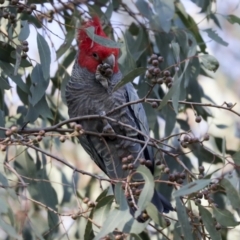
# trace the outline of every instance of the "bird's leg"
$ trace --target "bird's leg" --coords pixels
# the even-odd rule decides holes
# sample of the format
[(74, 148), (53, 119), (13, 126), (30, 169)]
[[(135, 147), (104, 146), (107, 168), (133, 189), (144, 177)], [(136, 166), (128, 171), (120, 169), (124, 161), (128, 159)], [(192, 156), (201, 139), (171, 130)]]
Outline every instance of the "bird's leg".
[(99, 64), (97, 67), (96, 73), (95, 76), (96, 79), (107, 91), (108, 87), (108, 83), (109, 79), (112, 75), (113, 74), (113, 70), (111, 69), (110, 65), (109, 65), (105, 63), (103, 64)]
[[(115, 134), (115, 132), (112, 127), (106, 119), (102, 119), (103, 127), (104, 125), (103, 129), (103, 133), (114, 134)], [(102, 116), (106, 116), (106, 115), (105, 111), (101, 111), (100, 114)]]

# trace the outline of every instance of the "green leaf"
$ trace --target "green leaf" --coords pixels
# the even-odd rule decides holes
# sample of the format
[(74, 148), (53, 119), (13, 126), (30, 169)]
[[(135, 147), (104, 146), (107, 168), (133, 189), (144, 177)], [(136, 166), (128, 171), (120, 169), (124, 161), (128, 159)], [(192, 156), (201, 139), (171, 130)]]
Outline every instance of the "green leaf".
[(137, 203), (138, 207), (137, 211), (135, 213), (135, 218), (136, 218), (141, 214), (143, 210), (145, 210), (148, 205), (151, 201), (153, 196), (154, 190), (154, 179), (152, 174), (148, 168), (144, 166), (140, 165), (137, 169), (136, 172), (141, 174), (145, 181), (145, 183)]
[[(42, 26), (43, 26), (39, 20), (40, 19), (36, 17), (32, 14), (30, 15), (26, 13), (22, 12), (20, 18), (22, 20), (26, 20), (31, 24), (35, 26), (37, 28), (42, 28)], [(29, 1), (28, 2), (29, 4)]]
[(233, 15), (229, 14), (231, 15), (226, 16), (226, 18), (230, 23), (234, 24), (235, 23), (240, 24), (240, 18), (234, 15)]
[(31, 95), (30, 102), (31, 103), (33, 107), (41, 100), (44, 95), (49, 83), (49, 79), (47, 80), (45, 80), (43, 71), (42, 66), (43, 65), (35, 64), (37, 65), (33, 68), (31, 76), (31, 80), (32, 84), (30, 88)]
[(178, 220), (180, 224), (182, 231), (185, 240), (193, 240), (193, 237), (191, 233), (192, 231), (192, 226), (190, 224), (186, 210), (185, 206), (182, 203), (179, 197), (177, 197), (176, 200), (176, 207), (178, 218)]
[[(51, 228), (50, 236), (53, 235), (53, 234), (58, 232), (59, 220), (59, 218), (57, 214), (49, 210), (47, 211), (48, 213), (48, 225), (50, 230)], [(54, 209), (56, 210), (55, 206)]]
[(236, 152), (232, 157), (233, 160), (235, 164), (239, 167), (240, 165), (240, 152)]
[(192, 33), (195, 39), (193, 40), (197, 41), (199, 47), (201, 51), (201, 52), (206, 53), (206, 45), (199, 31), (198, 25), (193, 18), (189, 15), (186, 16), (186, 12), (181, 9), (184, 9), (179, 6), (182, 6), (176, 3), (176, 13), (177, 13), (179, 17), (182, 21), (186, 28), (187, 29), (191, 29), (191, 33)]
[(240, 208), (240, 194), (236, 189), (228, 180), (224, 178), (224, 179), (221, 180), (220, 185), (224, 187), (228, 198), (231, 203), (233, 208), (239, 210)]
[[(107, 8), (104, 14), (105, 18), (107, 18), (109, 21), (111, 17), (113, 12), (113, 4), (111, 0), (108, 2), (108, 4)], [(116, 3), (116, 0), (115, 1)]]
[(5, 213), (9, 212), (8, 211), (8, 204), (4, 198), (5, 197), (1, 196), (0, 201), (0, 214)]
[(147, 226), (150, 221), (151, 220), (148, 220), (143, 223), (138, 222), (138, 221), (133, 218), (131, 218), (130, 221), (127, 221), (122, 230), (122, 232), (131, 233), (140, 234)]
[[(32, 178), (36, 177), (36, 166), (34, 162), (34, 161), (31, 156), (28, 152), (26, 148), (21, 146), (17, 148), (16, 160), (14, 162), (14, 166), (18, 173), (24, 176), (26, 176), (30, 178)], [(26, 180), (26, 184), (27, 183), (30, 181)]]
[(64, 74), (61, 79), (62, 79), (61, 86), (61, 96), (62, 100), (66, 105), (66, 101), (65, 92), (66, 86), (70, 78), (70, 76), (66, 70), (64, 73)]
[(147, 212), (150, 217), (154, 222), (156, 224), (157, 224), (163, 228), (167, 227), (166, 226), (166, 222), (163, 216), (159, 214), (159, 213), (156, 207), (151, 203), (149, 203), (146, 209)]
[(167, 33), (170, 31), (171, 25), (171, 21), (173, 17), (175, 12), (174, 5), (174, 1), (172, 0), (154, 0), (153, 2), (154, 10), (155, 10), (157, 14), (158, 20), (160, 23), (162, 29)]
[(30, 31), (28, 21), (24, 20), (22, 20), (21, 23), (22, 27), (23, 26), (18, 36), (18, 40), (21, 41), (23, 41), (27, 39), (30, 33)]
[(213, 208), (213, 212), (216, 219), (218, 223), (220, 223), (222, 226), (227, 227), (233, 227), (239, 225), (239, 222), (236, 222), (236, 221), (232, 213), (226, 209)]
[(86, 32), (89, 37), (90, 38), (95, 42), (103, 46), (105, 46), (111, 48), (120, 48), (122, 47), (122, 43), (116, 42), (108, 38), (102, 37), (98, 35), (95, 34), (94, 31), (95, 33), (95, 28), (93, 27), (89, 27), (85, 29)]
[(49, 47), (47, 42), (43, 36), (38, 33), (37, 34), (37, 42), (38, 50), (40, 57), (41, 64), (44, 78), (47, 81), (49, 79), (50, 75), (50, 70), (51, 56)]
[[(0, 109), (0, 127), (5, 127), (5, 115), (4, 111)], [(0, 131), (0, 136), (1, 138), (5, 138), (5, 131)], [(0, 182), (2, 180), (0, 175)]]
[(75, 37), (75, 30), (73, 27), (67, 34), (64, 42), (59, 48), (56, 53), (57, 57), (58, 60), (63, 54), (67, 52), (67, 49), (68, 51)]
[(226, 42), (220, 37), (219, 36), (213, 29), (209, 28), (210, 29), (203, 30), (209, 35), (207, 36), (216, 42), (224, 46), (227, 46), (230, 45)]
[(121, 87), (129, 82), (132, 82), (134, 79), (135, 78), (140, 75), (144, 73), (146, 70), (146, 68), (145, 67), (142, 67), (134, 69), (133, 70), (123, 77), (121, 81), (117, 84), (115, 86), (113, 90), (114, 91), (115, 91)]
[(114, 209), (111, 211), (109, 213), (106, 220), (102, 226), (102, 227), (99, 233), (95, 236), (94, 240), (97, 240), (102, 238), (113, 231), (116, 227), (120, 231), (122, 231), (126, 233), (134, 233), (138, 234), (142, 232), (146, 227), (149, 222), (149, 221), (144, 222), (146, 223), (140, 223), (132, 217), (131, 213), (130, 215), (128, 204), (126, 198), (122, 189), (121, 183), (117, 183), (115, 186), (115, 197), (119, 205), (119, 209)]
[(215, 223), (210, 212), (205, 208), (203, 206), (199, 205), (198, 207), (205, 227), (208, 232), (210, 235), (212, 240), (221, 240), (222, 238), (220, 232), (217, 231), (215, 227)]
[(150, 19), (151, 18), (153, 13), (148, 3), (149, 2), (147, 2), (143, 0), (137, 0), (135, 4), (138, 9), (142, 15), (148, 19)]
[(216, 127), (221, 129), (225, 129), (229, 127), (229, 126), (222, 124), (216, 124)]
[(0, 61), (0, 66), (5, 74), (9, 76), (8, 77), (12, 79), (12, 81), (16, 83), (22, 91), (26, 92), (27, 93), (28, 93), (28, 89), (26, 85), (23, 81), (20, 75), (18, 73), (15, 77), (14, 75), (13, 72), (14, 74), (14, 69), (10, 63), (8, 63)]
[(22, 49), (23, 48), (19, 45), (18, 45), (15, 52), (16, 55), (15, 56), (16, 61), (14, 67), (14, 75), (16, 76), (18, 72), (18, 70), (20, 66), (22, 59), (21, 55)]
[(172, 53), (173, 51), (174, 58), (176, 63), (179, 63), (180, 59), (180, 47), (178, 43), (174, 41), (171, 41)]
[(219, 65), (219, 63), (216, 58), (210, 55), (206, 54), (204, 55), (200, 55), (199, 58), (201, 61), (204, 67), (209, 70), (214, 72), (218, 69)]
[[(94, 239), (94, 234), (92, 226), (93, 226), (92, 222), (89, 220), (88, 220), (86, 225), (85, 227), (84, 236), (84, 240), (90, 240)], [(92, 219), (93, 215), (93, 210), (92, 210), (89, 216), (90, 219)]]
[(8, 181), (6, 177), (0, 172), (0, 181), (2, 185), (7, 187), (8, 185)]
[[(16, 56), (15, 52), (17, 50), (9, 44), (4, 42), (0, 41), (0, 60), (7, 63), (8, 64), (10, 63), (15, 64), (16, 60), (15, 58)], [(20, 66), (23, 67), (29, 67), (33, 65), (25, 59), (22, 59), (21, 62)]]
[[(168, 102), (178, 90), (181, 82), (182, 80), (182, 75), (179, 77), (177, 77), (177, 72), (174, 77), (174, 81), (172, 86), (168, 92), (164, 97), (161, 102), (160, 107), (159, 105), (158, 110), (161, 110)], [(173, 99), (175, 99), (174, 102), (174, 107), (175, 105), (174, 109), (176, 113), (176, 114), (178, 113), (178, 109), (175, 109), (177, 107), (176, 104), (176, 98)]]
[[(93, 218), (94, 222), (98, 223), (98, 225), (103, 225), (106, 220), (110, 210), (114, 197), (115, 196), (106, 196), (102, 198), (98, 202), (95, 208), (94, 209), (93, 214)], [(93, 225), (93, 231), (96, 232), (94, 233), (99, 232), (99, 228), (95, 225)]]
[[(167, 105), (162, 109), (162, 113), (164, 117), (165, 123), (166, 121), (164, 136), (168, 136), (171, 135), (172, 132), (175, 126), (176, 122), (176, 113), (173, 108), (169, 105)], [(189, 131), (189, 128), (188, 129)]]
[(119, 66), (121, 71), (124, 77), (126, 75), (134, 69), (136, 68), (136, 62), (133, 57), (130, 50), (132, 42), (128, 40), (130, 35), (127, 30), (126, 33), (124, 35), (124, 43), (121, 48), (121, 55), (119, 59), (118, 60)]
[(1, 216), (0, 217), (0, 228), (8, 234), (6, 235), (8, 235), (16, 239), (19, 239), (19, 237), (16, 231), (13, 227), (13, 226), (10, 225), (3, 220)]
[(119, 230), (123, 229), (123, 228), (125, 224), (126, 223), (131, 220), (132, 216), (130, 215), (127, 201), (121, 186), (121, 183), (117, 183), (115, 186), (115, 197), (119, 206), (119, 210), (117, 209), (113, 209), (109, 214), (99, 233), (95, 236), (94, 240), (97, 240), (102, 238), (111, 232), (117, 227)]
[(7, 81), (7, 79), (2, 76), (0, 76), (0, 89), (5, 90), (9, 90), (11, 87)]
[(211, 9), (212, 2), (208, 0), (190, 0), (193, 2), (202, 9), (201, 12), (205, 12), (209, 9)]
[(176, 73), (173, 78), (174, 84), (176, 81), (176, 84), (170, 88), (174, 87), (176, 89), (172, 91), (175, 93), (172, 96), (172, 105), (176, 115), (177, 114), (178, 114), (179, 99), (180, 97), (180, 88), (182, 80), (182, 78), (181, 76), (179, 80), (178, 75), (177, 73)]
[(33, 122), (40, 116), (45, 119), (47, 118), (52, 119), (53, 117), (51, 110), (50, 110), (47, 102), (45, 97), (44, 95), (40, 101), (38, 101), (38, 102), (34, 107), (30, 104), (29, 103), (29, 108), (24, 120), (25, 122), (29, 122), (28, 121), (32, 123)]
[(212, 179), (199, 179), (201, 180), (197, 180), (193, 182), (191, 182), (185, 185), (178, 190), (173, 194), (175, 196), (173, 197), (178, 197), (188, 195), (192, 193), (196, 192), (206, 187), (206, 186), (210, 184), (211, 180)]

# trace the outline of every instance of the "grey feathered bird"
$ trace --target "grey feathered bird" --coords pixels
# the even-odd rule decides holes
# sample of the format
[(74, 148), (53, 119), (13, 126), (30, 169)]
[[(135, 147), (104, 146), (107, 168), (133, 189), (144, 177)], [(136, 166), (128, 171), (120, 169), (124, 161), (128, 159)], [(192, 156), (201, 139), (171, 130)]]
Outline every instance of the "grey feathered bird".
[[(70, 118), (95, 114), (104, 115), (108, 112), (130, 101), (134, 101), (138, 99), (137, 94), (131, 82), (113, 92), (114, 86), (122, 79), (122, 75), (118, 67), (117, 61), (119, 53), (119, 49), (105, 47), (91, 40), (86, 33), (85, 28), (92, 26), (95, 28), (95, 34), (107, 38), (97, 17), (90, 20), (79, 30), (78, 37), (79, 50), (73, 68), (71, 78), (66, 87), (66, 97), (68, 108)], [(143, 145), (139, 143), (115, 137), (106, 137), (102, 141), (98, 136), (88, 135), (81, 135), (79, 138), (81, 144), (86, 151), (103, 172), (111, 179), (123, 179), (127, 177), (132, 170), (130, 169), (123, 169), (123, 159), (132, 156), (134, 160), (142, 149)], [(149, 135), (149, 129), (145, 112), (141, 103), (130, 105), (113, 112), (108, 116), (143, 132), (144, 134)], [(80, 122), (84, 130), (94, 131), (98, 133), (113, 133), (145, 141), (144, 136), (131, 129), (114, 122), (102, 119), (89, 119)], [(168, 212), (173, 209), (171, 203), (155, 190), (153, 195), (152, 202), (160, 212)], [(152, 148), (148, 145), (144, 150), (140, 157), (153, 161), (149, 169), (154, 173), (154, 161)], [(141, 176), (136, 175), (134, 180), (142, 180)], [(135, 167), (139, 166), (139, 161), (136, 161)]]

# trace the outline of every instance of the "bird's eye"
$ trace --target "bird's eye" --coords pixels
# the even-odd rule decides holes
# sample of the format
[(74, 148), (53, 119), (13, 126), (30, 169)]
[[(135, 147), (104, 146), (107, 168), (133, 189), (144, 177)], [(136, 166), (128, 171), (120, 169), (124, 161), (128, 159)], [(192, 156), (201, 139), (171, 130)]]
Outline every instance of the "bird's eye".
[(93, 54), (92, 52), (92, 56), (96, 59), (98, 60), (99, 59), (98, 54), (94, 52)]

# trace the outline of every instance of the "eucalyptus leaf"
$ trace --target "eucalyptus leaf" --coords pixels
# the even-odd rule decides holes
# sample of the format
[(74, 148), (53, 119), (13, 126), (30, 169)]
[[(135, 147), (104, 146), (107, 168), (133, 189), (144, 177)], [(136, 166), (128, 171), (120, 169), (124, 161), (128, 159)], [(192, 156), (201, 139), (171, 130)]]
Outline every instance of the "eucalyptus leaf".
[(10, 225), (3, 220), (2, 215), (0, 218), (0, 227), (3, 231), (7, 233), (7, 235), (13, 237), (15, 239), (20, 239), (16, 231), (13, 226)]
[(4, 89), (9, 90), (11, 87), (8, 82), (7, 79), (2, 76), (0, 76), (0, 89), (4, 90), (6, 90)]
[(174, 15), (175, 10), (174, 7), (174, 1), (172, 0), (153, 0), (153, 5), (158, 17), (158, 22), (159, 20), (162, 29), (167, 33), (170, 31), (171, 25), (171, 21)]
[(138, 200), (138, 204), (137, 202), (138, 207), (137, 211), (135, 213), (135, 218), (136, 218), (140, 215), (143, 210), (145, 210), (148, 205), (151, 201), (153, 196), (154, 190), (154, 179), (152, 174), (148, 168), (144, 166), (140, 165), (135, 172), (141, 174), (145, 181), (145, 183)]
[(178, 218), (182, 231), (185, 240), (192, 240), (194, 239), (192, 234), (190, 234), (192, 231), (192, 227), (188, 219), (188, 217), (185, 206), (184, 206), (179, 197), (176, 197), (176, 207)]
[(205, 227), (207, 231), (208, 231), (210, 235), (212, 240), (221, 240), (222, 238), (220, 232), (216, 230), (215, 225), (215, 223), (210, 212), (205, 208), (203, 206), (199, 205), (198, 207)]
[(132, 82), (135, 78), (144, 73), (145, 73), (146, 69), (147, 68), (141, 67), (139, 68), (133, 69), (133, 70), (123, 77), (121, 81), (116, 85), (115, 86), (113, 90), (114, 91), (115, 91), (129, 82)]
[(237, 192), (237, 189), (225, 178), (223, 179), (222, 179), (220, 183), (225, 189), (227, 196), (227, 197), (231, 203), (233, 208), (239, 210), (240, 210), (240, 194), (238, 190)]
[(49, 83), (49, 80), (45, 80), (42, 65), (36, 64), (36, 65), (32, 71), (31, 78), (32, 86), (31, 84), (30, 90), (31, 94), (30, 103), (31, 103), (33, 107), (41, 100), (44, 95)]
[(24, 41), (25, 40), (29, 37), (30, 31), (29, 25), (27, 20), (22, 20), (21, 22), (22, 28), (18, 36), (18, 40), (20, 41)]
[(232, 213), (226, 209), (213, 208), (213, 213), (218, 223), (220, 223), (222, 226), (227, 227), (233, 227), (239, 225), (239, 222), (236, 222), (236, 221)]
[(219, 67), (219, 63), (216, 59), (216, 58), (210, 55), (204, 54), (206, 55), (200, 55), (199, 58), (201, 61), (204, 67), (209, 70), (215, 72), (218, 68)]
[[(98, 223), (98, 225), (103, 225), (107, 218), (110, 211), (111, 206), (114, 198), (114, 196), (106, 196), (102, 198), (98, 201), (98, 202), (95, 208), (94, 209), (93, 214), (93, 218), (94, 222)], [(99, 228), (95, 225), (93, 225), (93, 230), (96, 234), (99, 230)]]
[(108, 38), (102, 37), (98, 35), (95, 34), (94, 31), (95, 33), (95, 28), (93, 27), (89, 27), (85, 29), (86, 32), (89, 38), (90, 38), (95, 42), (103, 46), (105, 46), (111, 48), (120, 48), (122, 47), (122, 43), (116, 42)]
[(240, 18), (235, 15), (229, 14), (231, 15), (227, 15), (226, 19), (232, 24), (236, 23), (239, 24), (240, 24)]
[(37, 34), (37, 42), (38, 50), (40, 58), (43, 74), (44, 79), (47, 81), (49, 79), (50, 75), (50, 71), (51, 55), (48, 43), (47, 42), (43, 36), (38, 33)]
[(197, 180), (193, 182), (191, 182), (185, 185), (178, 190), (174, 193), (174, 197), (176, 197), (185, 196), (195, 192), (197, 192), (202, 189), (204, 188), (211, 183), (211, 179), (199, 179), (201, 180)]
[(238, 168), (240, 165), (240, 152), (239, 151), (233, 154), (235, 155), (232, 155), (232, 158), (234, 162), (237, 166)]
[(149, 203), (146, 209), (147, 212), (150, 217), (154, 222), (156, 224), (162, 227), (163, 228), (167, 227), (166, 226), (166, 222), (164, 218), (158, 211), (156, 207), (151, 203)]
[(209, 28), (205, 30), (204, 31), (209, 35), (207, 36), (216, 42), (224, 46), (228, 46), (229, 44), (220, 37), (219, 36), (213, 29)]
[[(160, 106), (159, 105), (158, 110), (161, 110), (168, 102), (179, 89), (180, 84), (182, 80), (182, 75), (179, 77), (177, 77), (177, 72), (174, 77), (174, 81), (172, 86), (162, 100)], [(176, 99), (177, 101), (176, 97), (174, 103), (175, 108), (174, 109), (177, 115), (178, 111), (176, 104), (177, 105)]]

